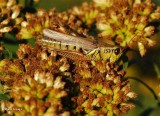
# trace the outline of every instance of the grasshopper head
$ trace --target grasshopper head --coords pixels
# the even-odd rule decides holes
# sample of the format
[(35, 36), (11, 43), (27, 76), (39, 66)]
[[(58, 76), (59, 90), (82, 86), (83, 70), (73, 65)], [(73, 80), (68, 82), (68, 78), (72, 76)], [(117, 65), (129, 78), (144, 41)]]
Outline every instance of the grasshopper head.
[(120, 47), (114, 46), (116, 47), (100, 47), (88, 52), (86, 55), (90, 56), (93, 60), (105, 60), (106, 61), (107, 60), (111, 62), (114, 62), (118, 60), (124, 51), (125, 49)]

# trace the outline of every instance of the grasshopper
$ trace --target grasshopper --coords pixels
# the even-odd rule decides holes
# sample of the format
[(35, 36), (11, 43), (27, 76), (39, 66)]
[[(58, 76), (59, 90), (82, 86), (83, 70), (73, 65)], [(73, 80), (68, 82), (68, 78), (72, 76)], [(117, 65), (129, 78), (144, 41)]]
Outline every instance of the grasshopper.
[(57, 51), (59, 55), (61, 55), (74, 60), (97, 60), (107, 60), (111, 62), (114, 62), (118, 60), (121, 55), (123, 51), (124, 50), (120, 47), (108, 44), (105, 44), (105, 43), (86, 38), (69, 35), (55, 31), (48, 29), (44, 29), (43, 32), (43, 36), (38, 42), (40, 45), (48, 49)]

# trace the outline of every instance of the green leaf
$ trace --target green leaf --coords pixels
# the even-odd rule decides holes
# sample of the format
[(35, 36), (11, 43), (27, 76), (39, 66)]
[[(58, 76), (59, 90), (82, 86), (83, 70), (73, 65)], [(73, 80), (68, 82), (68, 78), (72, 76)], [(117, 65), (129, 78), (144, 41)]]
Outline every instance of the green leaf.
[(128, 67), (128, 62), (124, 62), (123, 66), (123, 70), (126, 70)]
[(10, 98), (8, 94), (0, 94), (0, 101), (4, 100), (9, 101)]
[(3, 86), (0, 82), (0, 101), (5, 100), (9, 101), (10, 98), (8, 94), (3, 92), (2, 89)]

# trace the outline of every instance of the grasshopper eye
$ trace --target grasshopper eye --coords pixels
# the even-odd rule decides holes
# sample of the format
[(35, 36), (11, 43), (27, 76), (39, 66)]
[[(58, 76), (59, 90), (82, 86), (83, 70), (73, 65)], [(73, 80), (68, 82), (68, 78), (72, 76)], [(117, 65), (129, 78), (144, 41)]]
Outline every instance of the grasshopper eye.
[(118, 55), (120, 52), (120, 48), (116, 48), (114, 51), (115, 55)]

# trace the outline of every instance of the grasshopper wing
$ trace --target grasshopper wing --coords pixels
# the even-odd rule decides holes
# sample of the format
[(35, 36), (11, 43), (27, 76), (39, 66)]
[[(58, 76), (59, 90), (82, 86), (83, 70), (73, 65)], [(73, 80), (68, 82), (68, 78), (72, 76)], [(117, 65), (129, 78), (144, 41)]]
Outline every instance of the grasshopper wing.
[(51, 41), (58, 41), (62, 43), (63, 44), (77, 46), (84, 49), (88, 50), (92, 50), (96, 48), (97, 48), (97, 44), (96, 41), (90, 40), (92, 39), (85, 38), (74, 36), (69, 35), (61, 33), (48, 29), (44, 29), (43, 32), (44, 36), (48, 36), (46, 37), (50, 38)]

